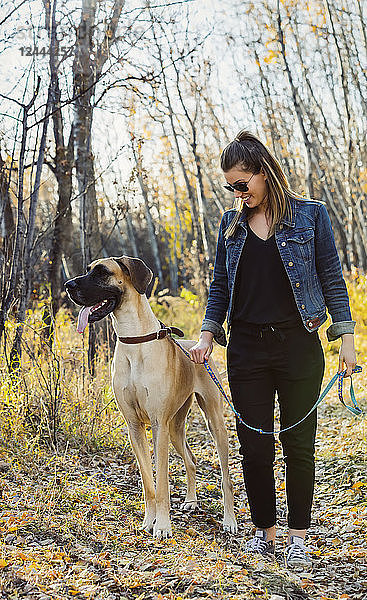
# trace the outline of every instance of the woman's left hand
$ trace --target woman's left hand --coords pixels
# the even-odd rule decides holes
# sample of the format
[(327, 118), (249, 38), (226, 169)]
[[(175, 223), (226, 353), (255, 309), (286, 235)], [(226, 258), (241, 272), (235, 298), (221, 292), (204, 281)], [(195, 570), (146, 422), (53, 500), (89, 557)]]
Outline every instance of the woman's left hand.
[(354, 334), (342, 334), (342, 343), (340, 348), (339, 357), (339, 373), (346, 369), (345, 377), (350, 376), (354, 367), (355, 367), (357, 362), (356, 358), (356, 354), (354, 344)]

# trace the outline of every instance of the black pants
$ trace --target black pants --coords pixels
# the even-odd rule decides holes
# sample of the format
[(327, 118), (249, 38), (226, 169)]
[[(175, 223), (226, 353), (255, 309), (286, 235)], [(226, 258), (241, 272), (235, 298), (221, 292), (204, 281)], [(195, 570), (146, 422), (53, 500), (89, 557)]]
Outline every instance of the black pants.
[[(302, 324), (284, 328), (233, 323), (227, 353), (228, 375), (233, 404), (245, 422), (266, 431), (274, 431), (274, 404), (276, 390), (279, 402), (281, 427), (288, 427), (302, 418), (314, 404), (319, 396), (324, 370), (324, 356), (320, 340), (317, 332), (308, 333)], [(314, 486), (314, 446), (317, 422), (316, 410), (298, 426), (280, 435), (286, 467), (286, 489), (288, 509), (288, 527), (296, 529), (305, 529), (310, 526), (311, 510)], [(236, 424), (243, 464), (244, 479), (253, 523), (257, 528), (270, 528), (276, 523), (276, 503), (273, 465), (275, 457), (275, 443), (273, 435), (260, 434), (247, 428), (236, 419)]]

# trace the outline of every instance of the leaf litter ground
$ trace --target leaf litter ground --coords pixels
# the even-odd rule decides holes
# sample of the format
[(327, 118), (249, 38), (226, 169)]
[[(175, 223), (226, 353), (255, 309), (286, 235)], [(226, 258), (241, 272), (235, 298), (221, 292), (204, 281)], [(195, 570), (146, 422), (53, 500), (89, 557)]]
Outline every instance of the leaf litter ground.
[[(244, 543), (253, 532), (244, 488), (233, 415), (228, 407), (224, 407), (231, 448), (230, 464), (239, 528), (238, 535), (226, 535), (221, 531), (222, 507), (218, 458), (200, 412), (196, 406), (189, 416), (187, 432), (189, 443), (198, 459), (198, 494), (200, 505), (196, 512), (186, 513), (179, 509), (184, 497), (186, 480), (182, 461), (171, 447), (170, 457), (171, 514), (174, 534), (172, 540), (160, 541), (139, 529), (143, 518), (142, 490), (137, 466), (126, 437), (126, 427), (120, 418), (122, 447), (106, 449), (98, 453), (86, 453), (66, 447), (64, 453), (57, 455), (38, 447), (3, 451), (0, 462), (1, 480), (1, 505), (0, 530), (2, 537), (0, 564), (1, 599), (29, 599), (164, 600), (197, 599), (238, 600), (247, 598), (341, 600), (367, 598), (367, 528), (365, 422), (350, 415), (339, 405), (335, 389), (319, 409), (319, 424), (316, 448), (316, 482), (312, 525), (306, 538), (313, 562), (313, 568), (303, 572), (293, 572), (285, 568), (283, 560), (286, 526), (286, 509), (284, 467), (280, 443), (276, 442), (276, 471), (278, 527), (276, 562), (249, 557), (244, 552)], [(356, 394), (362, 405), (366, 395), (366, 385), (360, 377), (355, 379)], [(337, 367), (333, 358), (325, 377), (327, 382)]]

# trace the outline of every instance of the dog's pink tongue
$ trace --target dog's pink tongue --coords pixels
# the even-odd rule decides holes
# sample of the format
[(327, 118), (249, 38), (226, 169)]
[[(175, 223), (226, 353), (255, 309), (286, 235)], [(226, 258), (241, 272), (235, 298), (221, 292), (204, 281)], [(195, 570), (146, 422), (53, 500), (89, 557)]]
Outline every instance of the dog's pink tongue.
[(85, 329), (88, 323), (88, 318), (92, 307), (88, 307), (84, 306), (80, 311), (78, 317), (77, 331), (78, 333), (82, 333)]

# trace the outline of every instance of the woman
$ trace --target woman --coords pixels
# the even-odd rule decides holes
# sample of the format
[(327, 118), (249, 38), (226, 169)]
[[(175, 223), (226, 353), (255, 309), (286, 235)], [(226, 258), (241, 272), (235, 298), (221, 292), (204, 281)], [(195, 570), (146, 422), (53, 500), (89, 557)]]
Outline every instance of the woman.
[[(228, 184), (226, 188), (234, 192), (237, 207), (224, 213), (219, 230), (214, 272), (199, 341), (191, 350), (191, 359), (200, 364), (211, 355), (214, 338), (220, 345), (227, 345), (222, 325), (226, 316), (230, 335), (227, 351), (228, 380), (234, 406), (247, 424), (268, 431), (273, 430), (275, 391), (279, 402), (281, 427), (286, 428), (304, 417), (318, 398), (324, 371), (324, 356), (317, 330), (327, 318), (326, 306), (332, 319), (327, 335), (329, 342), (342, 337), (338, 370), (345, 369), (348, 377), (356, 363), (353, 335), (355, 324), (351, 317), (348, 295), (327, 211), (323, 203), (301, 197), (291, 189), (280, 164), (258, 138), (243, 129), (221, 154), (221, 166)], [(316, 409), (303, 423), (280, 435), (286, 466), (286, 487), (289, 529), (285, 557), (287, 566), (309, 566), (311, 562), (304, 545), (306, 531), (310, 524), (314, 479), (314, 447), (317, 418)], [(276, 531), (276, 503), (273, 465), (275, 454), (274, 436), (262, 434), (247, 428), (236, 420), (245, 484), (252, 520), (256, 530), (253, 538), (246, 542), (246, 552), (274, 555)]]

